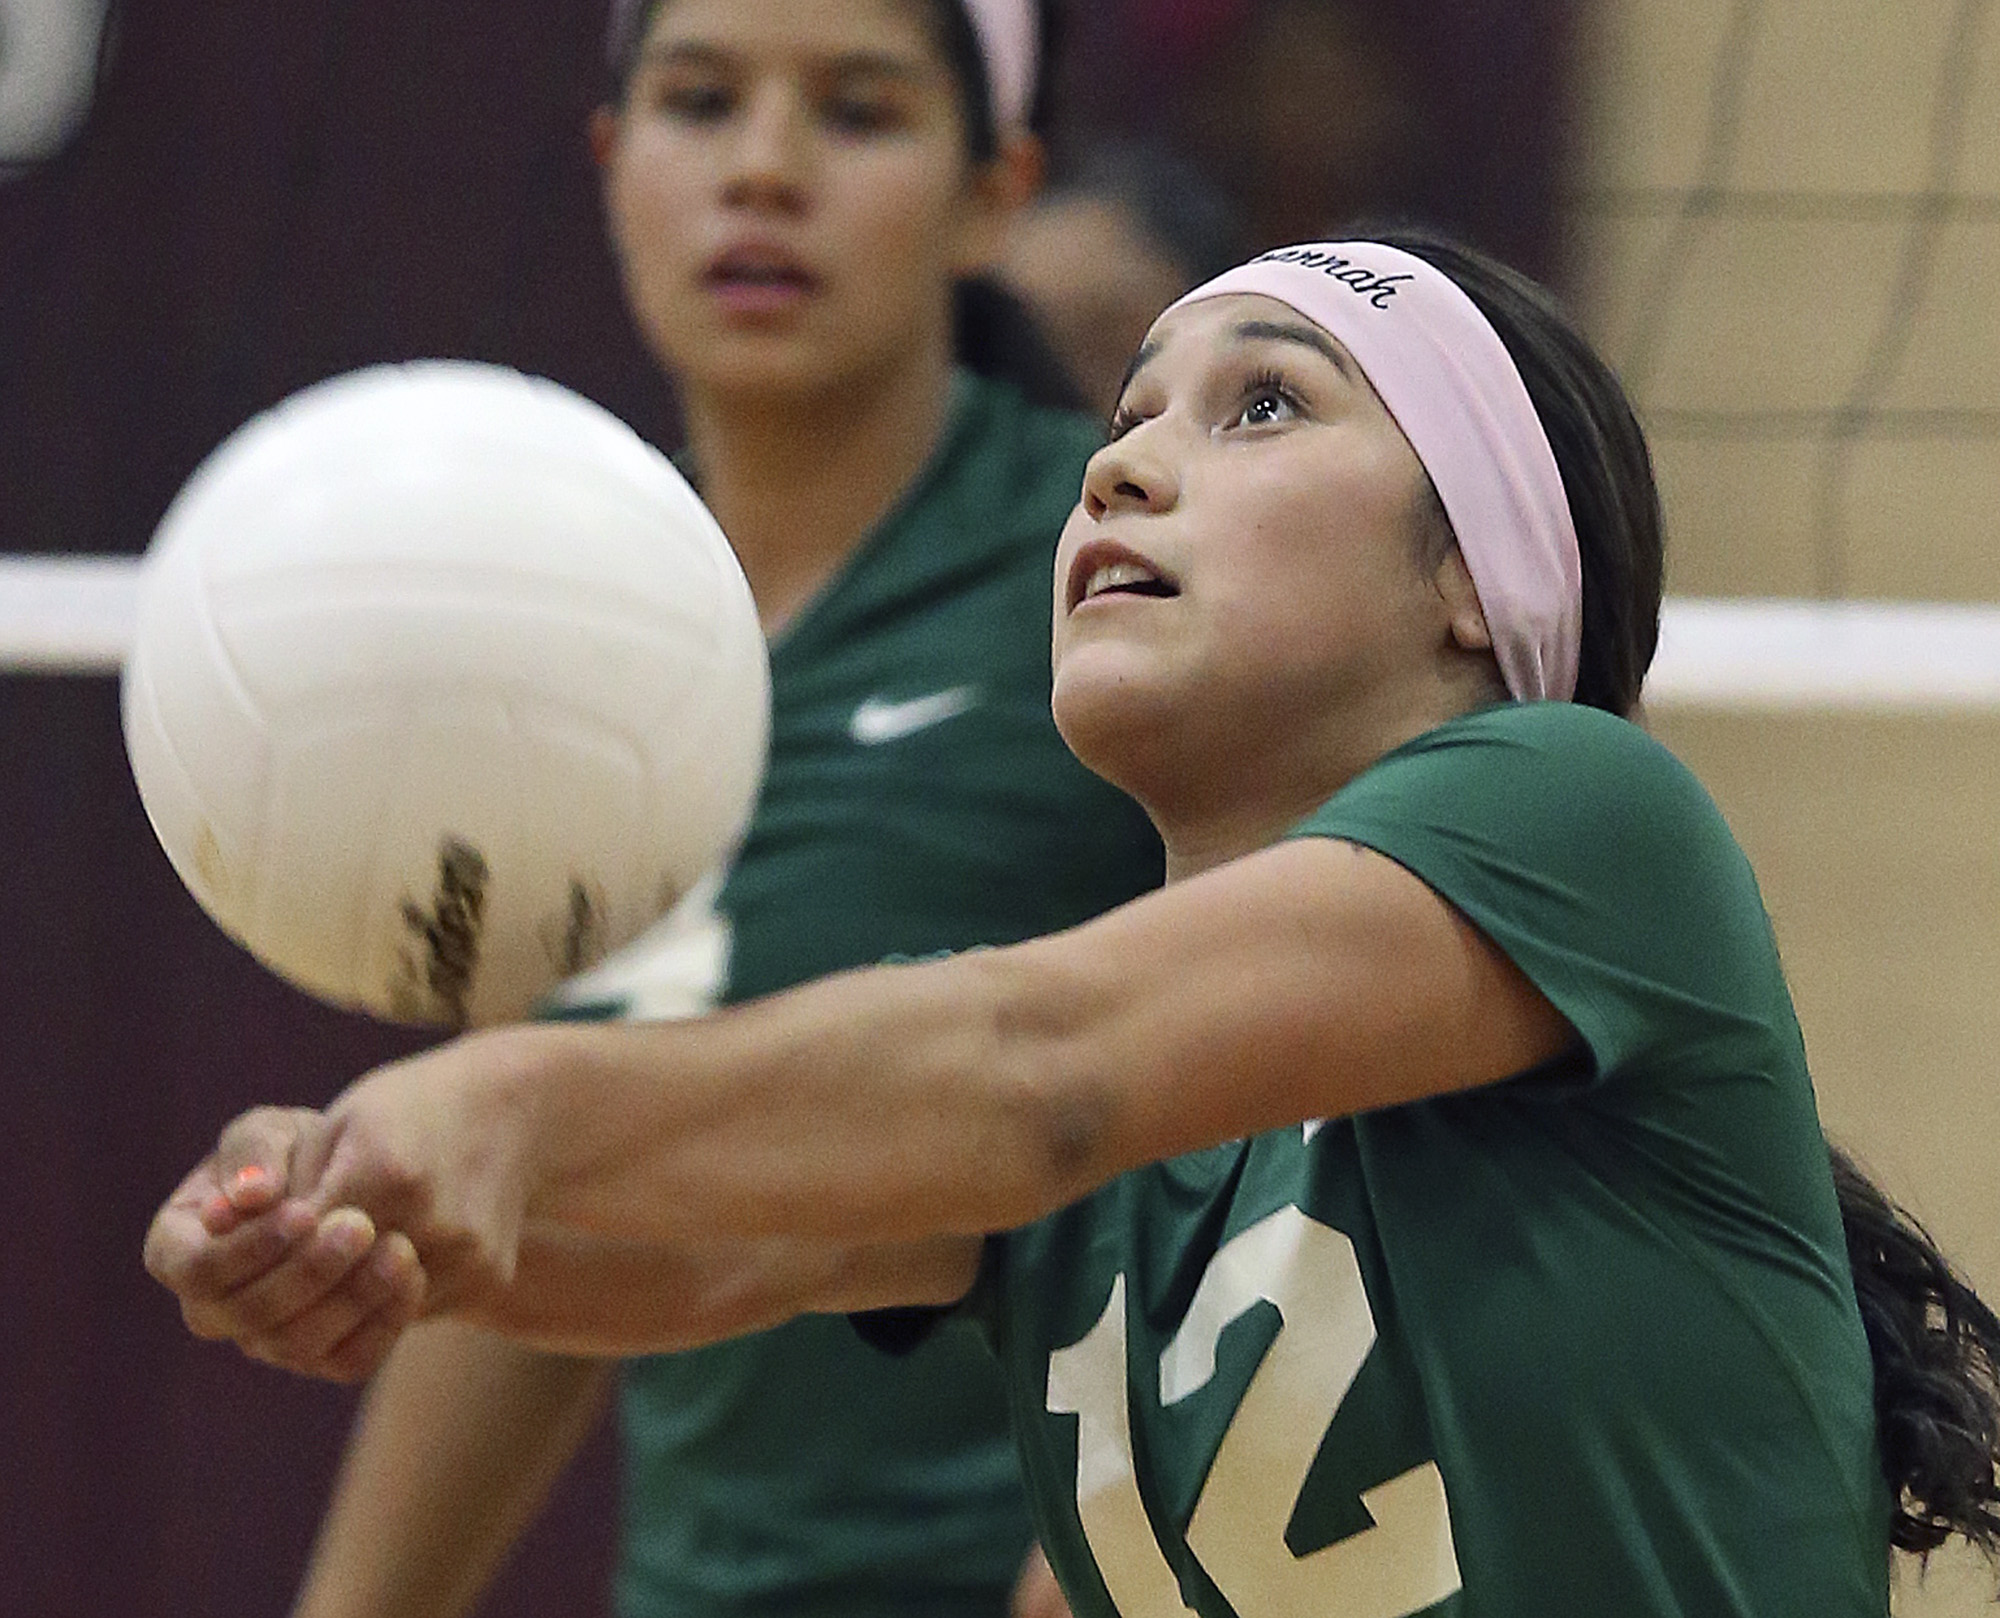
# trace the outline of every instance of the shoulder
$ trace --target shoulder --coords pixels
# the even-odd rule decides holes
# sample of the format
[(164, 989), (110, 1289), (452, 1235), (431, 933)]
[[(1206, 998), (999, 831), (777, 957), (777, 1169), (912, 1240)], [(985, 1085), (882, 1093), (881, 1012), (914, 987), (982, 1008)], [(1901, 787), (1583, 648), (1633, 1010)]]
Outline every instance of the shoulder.
[(885, 528), (870, 565), (876, 584), (893, 592), (912, 588), (931, 606), (950, 596), (980, 601), (979, 611), (1008, 614), (1011, 622), (994, 630), (1027, 646), (1046, 680), (1048, 579), (1058, 537), (1080, 495), (1083, 470), (1103, 435), (1087, 417), (1031, 404), (1010, 384), (960, 371), (950, 435), (929, 469)]
[(1736, 847), (1722, 816), (1701, 783), (1670, 751), (1638, 726), (1603, 711), (1569, 702), (1503, 704), (1461, 717), (1407, 742), (1352, 781), (1297, 828), (1302, 833), (1347, 837), (1351, 828), (1396, 822), (1535, 841), (1550, 837), (1569, 846), (1617, 843), (1631, 853), (1656, 844), (1660, 853), (1732, 852)]
[(1480, 755), (1487, 766), (1509, 755), (1539, 764), (1561, 764), (1589, 769), (1608, 767), (1613, 774), (1629, 768), (1685, 773), (1671, 753), (1638, 725), (1603, 710), (1571, 702), (1541, 701), (1500, 703), (1469, 713), (1422, 734), (1389, 754), (1356, 782), (1406, 759), (1453, 756), (1465, 763)]
[(1605, 1072), (1669, 1034), (1683, 1042), (1753, 1025), (1784, 1037), (1789, 1053), (1795, 1030), (1770, 925), (1751, 867), (1720, 811), (1692, 773), (1640, 727), (1599, 711), (1553, 702), (1492, 708), (1447, 724), (1393, 751), (1307, 818), (1293, 834), (1346, 840), (1379, 852), (1412, 872), (1494, 941), (1588, 1040)]
[(1032, 405), (1010, 384), (958, 371), (947, 427), (926, 465), (814, 607), (782, 638), (777, 655), (795, 672), (801, 657), (830, 653), (892, 661), (902, 652), (884, 631), (893, 624), (945, 647), (961, 641), (965, 620), (978, 624), (981, 644), (1009, 647), (1023, 665), (1039, 667), (1046, 703), (1048, 578), (1057, 537), (1080, 492), (1083, 467), (1099, 435), (1086, 418)]

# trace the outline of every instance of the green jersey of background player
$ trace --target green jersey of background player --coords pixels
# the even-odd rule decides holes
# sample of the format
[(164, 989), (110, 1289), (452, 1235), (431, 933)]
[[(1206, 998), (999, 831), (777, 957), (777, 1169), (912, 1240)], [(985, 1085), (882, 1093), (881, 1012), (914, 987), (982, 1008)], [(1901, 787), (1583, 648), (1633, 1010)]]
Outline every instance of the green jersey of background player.
[[(1050, 542), (1074, 498), (1071, 482), (1100, 433), (1087, 421), (1026, 406), (1011, 387), (964, 374), (939, 454), (894, 514), (773, 646), (773, 748), (759, 811), (720, 896), (721, 938), (706, 938), (699, 916), (680, 915), (651, 957), (643, 950), (571, 987), (572, 1010), (599, 1015), (669, 1011), (687, 982), (680, 965), (728, 961), (727, 998), (748, 999), (849, 966), (1016, 941), (1072, 925), (1158, 883), (1158, 847), (1137, 805), (1083, 770), (1061, 745), (1049, 717), (1046, 647), (1021, 631), (1046, 613)], [(992, 1613), (1002, 1608), (1031, 1536), (993, 1356), (968, 1326), (945, 1331), (902, 1364), (870, 1351), (839, 1318), (805, 1318), (752, 1338), (627, 1366), (620, 1403), (627, 1497), (616, 1601), (622, 1614), (711, 1613), (783, 1606), (826, 1613)]]

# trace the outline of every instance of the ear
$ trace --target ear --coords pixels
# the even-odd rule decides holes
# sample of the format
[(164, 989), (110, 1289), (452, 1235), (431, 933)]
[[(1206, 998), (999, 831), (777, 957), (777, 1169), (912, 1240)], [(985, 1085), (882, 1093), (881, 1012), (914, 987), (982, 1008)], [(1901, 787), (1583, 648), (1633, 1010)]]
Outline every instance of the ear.
[(601, 174), (608, 167), (615, 150), (620, 131), (620, 120), (617, 110), (609, 106), (600, 105), (592, 111), (588, 125), (588, 138), (594, 162)]
[(592, 111), (588, 124), (588, 138), (597, 173), (598, 189), (604, 232), (614, 260), (622, 263), (625, 257), (621, 221), (613, 175), (623, 128), (622, 118), (616, 108), (601, 105)]
[(1023, 130), (1003, 135), (999, 151), (992, 159), (976, 168), (972, 177), (970, 204), (952, 267), (961, 276), (971, 276), (991, 268), (1001, 257), (1013, 221), (1041, 189), (1047, 171), (1047, 151), (1041, 139)]
[(1492, 651), (1493, 639), (1475, 588), (1459, 547), (1453, 543), (1433, 574), (1432, 583), (1444, 607), (1453, 644), (1464, 651)]

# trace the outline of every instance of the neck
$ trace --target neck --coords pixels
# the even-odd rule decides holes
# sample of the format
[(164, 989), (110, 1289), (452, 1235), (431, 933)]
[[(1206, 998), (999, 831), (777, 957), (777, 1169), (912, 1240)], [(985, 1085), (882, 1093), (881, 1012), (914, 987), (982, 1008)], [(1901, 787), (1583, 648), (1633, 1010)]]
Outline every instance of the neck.
[(1273, 844), (1389, 749), (1385, 748), (1343, 767), (1326, 760), (1324, 768), (1289, 772), (1266, 771), (1254, 782), (1242, 771), (1231, 771), (1232, 788), (1226, 796), (1206, 800), (1184, 792), (1146, 806), (1161, 834), (1165, 852), (1165, 878), (1168, 883), (1184, 880)]
[(682, 397), (689, 447), (700, 476), (702, 496), (731, 542), (744, 570), (767, 634), (776, 634), (818, 593), (896, 503), (930, 457), (944, 428), (950, 399), (951, 365), (948, 351), (940, 348), (861, 382), (845, 377), (838, 388), (779, 397), (683, 384)]
[(1507, 695), (1473, 660), (1424, 693), (1425, 700), (1386, 703), (1373, 712), (1344, 708), (1337, 723), (1300, 734), (1296, 747), (1271, 751), (1269, 737), (1245, 737), (1246, 746), (1219, 769), (1211, 764), (1199, 773), (1168, 767), (1156, 772), (1158, 794), (1134, 791), (1153, 819), (1166, 848), (1166, 881), (1183, 880), (1272, 844), (1390, 752), (1432, 729)]

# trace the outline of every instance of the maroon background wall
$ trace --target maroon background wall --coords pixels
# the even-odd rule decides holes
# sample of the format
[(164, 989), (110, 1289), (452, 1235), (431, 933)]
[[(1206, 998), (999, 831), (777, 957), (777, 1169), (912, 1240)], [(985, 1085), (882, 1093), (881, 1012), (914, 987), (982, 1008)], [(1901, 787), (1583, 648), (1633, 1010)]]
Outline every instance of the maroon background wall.
[[(584, 124), (598, 88), (600, 18), (594, 6), (498, 0), (149, 0), (124, 6), (93, 121), (69, 153), (0, 189), (0, 550), (136, 552), (193, 464), (246, 416), (312, 380), (371, 361), (439, 353), (499, 360), (559, 377), (658, 436), (671, 425), (664, 389), (629, 333), (601, 240)], [(317, 1518), (352, 1400), (192, 1341), (137, 1261), (149, 1212), (232, 1112), (259, 1097), (317, 1099), (409, 1040), (317, 1007), (266, 975), (217, 934), (178, 887), (137, 807), (118, 738), (114, 681), (17, 678), (0, 681), (0, 1613), (38, 1618), (283, 1613)], [(612, 1501), (608, 1446), (599, 1442), (493, 1610), (517, 1613), (599, 1610)]]
[[(0, 552), (136, 553), (194, 463), (248, 415), (309, 381), (371, 361), (434, 354), (494, 359), (557, 377), (659, 438), (672, 431), (668, 398), (627, 329), (604, 250), (582, 127), (598, 86), (600, 5), (495, 0), (129, 0), (89, 126), (68, 153), (0, 186)], [(318, 1100), (408, 1039), (317, 1007), (266, 977), (200, 917), (156, 849), (128, 782), (110, 679), (0, 677), (0, 1614), (39, 1618), (283, 1613), (315, 1522), (352, 1401), (192, 1341), (138, 1262), (150, 1211), (233, 1111), (257, 1099)], [(1402, 193), (1547, 269), (1551, 188), (1563, 117), (1559, 65), (1575, 0), (1452, 0), (1450, 52), (1402, 75), (1427, 155), (1394, 174)], [(600, 1438), (486, 1610), (516, 1614), (600, 1611), (613, 1496), (608, 1442)], [(1168, 118), (1112, 40), (1083, 28), (1078, 130)], [(1179, 113), (1195, 147), (1216, 110), (1195, 88)], [(1437, 158), (1452, 147), (1478, 154), (1461, 166)]]

